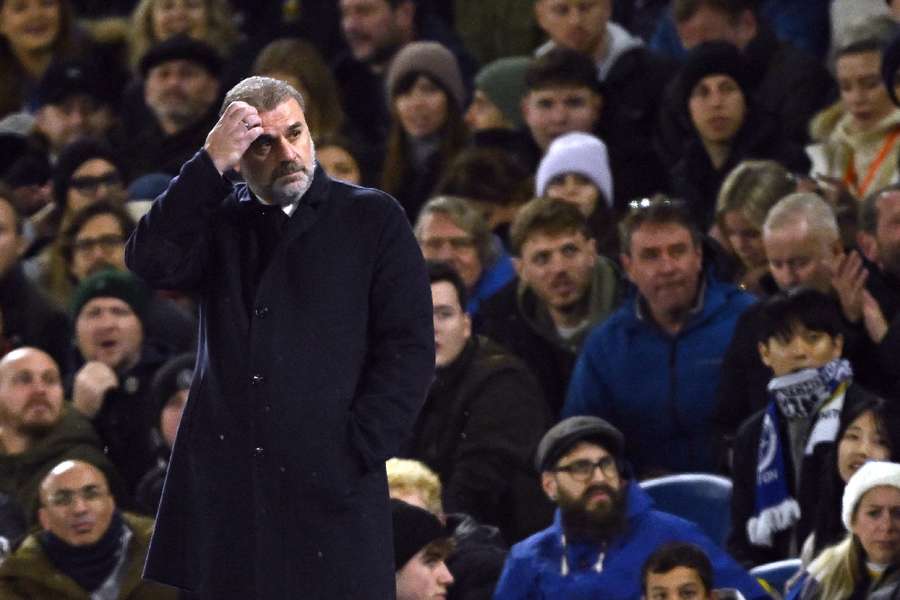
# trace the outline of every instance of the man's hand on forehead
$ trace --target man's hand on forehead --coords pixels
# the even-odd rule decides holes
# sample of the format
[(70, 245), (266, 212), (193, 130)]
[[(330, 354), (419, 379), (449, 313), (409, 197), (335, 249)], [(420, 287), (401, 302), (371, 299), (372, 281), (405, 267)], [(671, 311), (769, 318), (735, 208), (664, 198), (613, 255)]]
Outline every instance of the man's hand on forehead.
[(223, 174), (237, 165), (243, 155), (253, 142), (262, 134), (261, 119), (256, 108), (242, 101), (235, 101), (227, 107), (214, 127), (208, 135), (204, 147), (219, 172)]

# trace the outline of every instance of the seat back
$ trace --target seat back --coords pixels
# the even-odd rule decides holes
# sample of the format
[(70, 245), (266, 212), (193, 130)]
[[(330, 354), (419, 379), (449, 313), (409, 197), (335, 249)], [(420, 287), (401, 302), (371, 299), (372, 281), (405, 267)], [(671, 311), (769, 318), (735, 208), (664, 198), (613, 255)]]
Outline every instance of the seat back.
[(785, 593), (785, 586), (789, 579), (795, 575), (802, 567), (800, 558), (793, 558), (764, 564), (753, 568), (749, 572), (753, 577), (765, 581), (771, 589), (782, 595)]
[(714, 542), (723, 548), (730, 529), (730, 506), (732, 490), (732, 480), (720, 476), (702, 473), (691, 473), (666, 476), (641, 482), (640, 486), (653, 500), (658, 510), (665, 511), (696, 523)]

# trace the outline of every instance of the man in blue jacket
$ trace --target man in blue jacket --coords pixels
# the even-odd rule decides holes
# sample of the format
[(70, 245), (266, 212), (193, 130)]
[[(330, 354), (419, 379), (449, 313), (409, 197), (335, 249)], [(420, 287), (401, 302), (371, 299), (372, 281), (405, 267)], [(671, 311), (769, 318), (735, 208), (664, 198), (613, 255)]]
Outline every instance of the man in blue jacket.
[(538, 446), (536, 461), (543, 490), (558, 506), (555, 522), (548, 528), (513, 546), (494, 594), (494, 600), (558, 599), (573, 600), (596, 598), (611, 600), (639, 599), (641, 595), (641, 566), (659, 546), (669, 542), (680, 541), (696, 544), (709, 556), (713, 566), (713, 588), (737, 588), (749, 600), (768, 597), (759, 585), (730, 557), (701, 532), (698, 526), (672, 515), (652, 509), (652, 502), (636, 483), (628, 478), (623, 458), (624, 438), (621, 432), (604, 420), (589, 416), (566, 418), (547, 432)]
[(638, 292), (588, 337), (574, 370), (562, 416), (591, 415), (602, 417), (621, 429), (630, 443), (626, 453), (642, 477), (668, 472), (709, 471), (715, 468), (712, 416), (721, 362), (739, 316), (754, 302), (753, 297), (704, 273), (700, 235), (682, 205), (664, 198), (637, 201), (621, 224), (621, 264)]

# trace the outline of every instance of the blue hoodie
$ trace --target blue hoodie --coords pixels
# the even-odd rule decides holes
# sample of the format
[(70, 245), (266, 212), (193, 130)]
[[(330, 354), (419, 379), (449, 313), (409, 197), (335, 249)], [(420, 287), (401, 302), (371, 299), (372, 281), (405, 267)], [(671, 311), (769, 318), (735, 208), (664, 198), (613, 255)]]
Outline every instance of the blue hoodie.
[(697, 525), (670, 514), (654, 510), (652, 500), (636, 483), (628, 482), (626, 503), (627, 531), (611, 541), (604, 555), (599, 572), (593, 567), (598, 564), (599, 550), (595, 545), (570, 543), (565, 552), (571, 571), (565, 577), (561, 573), (563, 551), (561, 525), (559, 511), (550, 527), (513, 546), (493, 596), (494, 600), (531, 600), (548, 599), (571, 600), (641, 600), (641, 568), (648, 557), (662, 544), (678, 541), (696, 544), (709, 556), (713, 567), (713, 588), (736, 588), (749, 600), (769, 598), (767, 594), (743, 568), (704, 534)]

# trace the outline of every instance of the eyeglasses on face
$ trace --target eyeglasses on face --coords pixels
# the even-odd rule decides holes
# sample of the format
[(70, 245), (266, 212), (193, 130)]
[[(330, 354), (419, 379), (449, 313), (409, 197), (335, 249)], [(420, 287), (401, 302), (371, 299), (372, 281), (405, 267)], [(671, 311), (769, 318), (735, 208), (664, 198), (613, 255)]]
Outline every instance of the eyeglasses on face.
[(94, 502), (104, 498), (110, 493), (107, 490), (97, 485), (88, 485), (76, 490), (60, 490), (50, 495), (47, 502), (50, 506), (66, 508), (73, 506), (79, 497), (85, 502)]
[(109, 252), (121, 247), (124, 243), (124, 236), (116, 234), (108, 234), (92, 238), (82, 238), (75, 241), (72, 246), (74, 252), (87, 254), (92, 252), (95, 248), (99, 248), (105, 252)]
[(118, 187), (122, 185), (122, 180), (120, 175), (116, 171), (112, 171), (96, 176), (82, 176), (70, 178), (69, 185), (81, 193), (87, 195), (95, 195), (101, 186), (110, 187)]
[(590, 480), (595, 470), (599, 468), (604, 477), (609, 478), (613, 478), (618, 476), (618, 470), (615, 459), (608, 455), (595, 462), (585, 459), (575, 461), (569, 464), (556, 467), (555, 471), (568, 473), (575, 480), (581, 482), (586, 482)]

